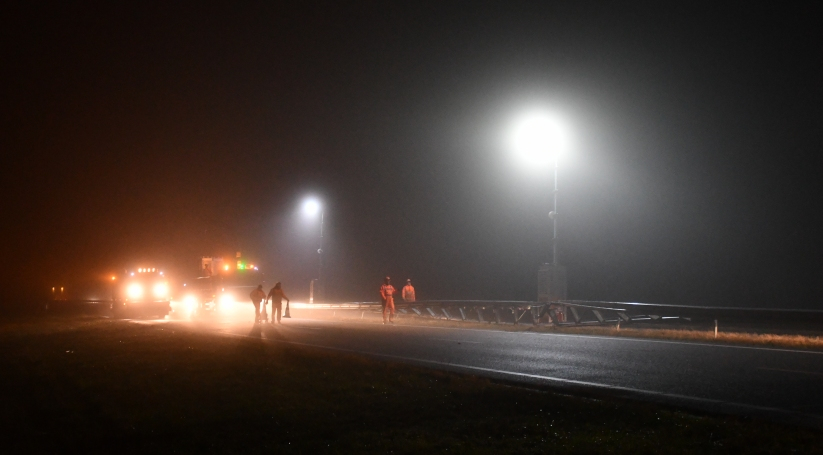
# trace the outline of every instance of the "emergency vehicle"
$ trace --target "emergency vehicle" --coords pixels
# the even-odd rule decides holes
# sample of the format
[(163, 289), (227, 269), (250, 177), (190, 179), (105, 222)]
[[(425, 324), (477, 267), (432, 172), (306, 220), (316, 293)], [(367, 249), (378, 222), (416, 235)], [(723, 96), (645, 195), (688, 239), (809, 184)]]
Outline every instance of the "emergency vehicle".
[(260, 284), (264, 285), (264, 290), (268, 292), (265, 276), (254, 263), (242, 259), (238, 252), (236, 262), (224, 261), (222, 257), (205, 256), (201, 258), (200, 276), (186, 282), (182, 288), (183, 302), (182, 311), (192, 314), (207, 314), (217, 312), (234, 312), (239, 304), (250, 304), (249, 294)]
[(157, 267), (138, 267), (132, 270), (127, 270), (119, 280), (114, 280), (116, 284), (113, 290), (112, 309), (116, 316), (127, 317), (163, 317), (167, 315), (171, 308), (170, 304), (172, 296), (168, 277)]

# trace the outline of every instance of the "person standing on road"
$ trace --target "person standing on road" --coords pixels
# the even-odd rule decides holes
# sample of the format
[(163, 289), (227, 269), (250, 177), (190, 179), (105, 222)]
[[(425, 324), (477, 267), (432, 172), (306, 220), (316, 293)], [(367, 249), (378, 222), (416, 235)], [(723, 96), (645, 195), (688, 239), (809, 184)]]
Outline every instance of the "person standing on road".
[(275, 320), (275, 314), (277, 319), (277, 323), (281, 325), (282, 307), (282, 300), (285, 299), (288, 305), (290, 301), (288, 297), (283, 292), (281, 283), (277, 282), (273, 288), (270, 291), (266, 299), (267, 301), (271, 298), (272, 304), (271, 308), (272, 310), (271, 320), (273, 324)]
[(396, 291), (394, 287), (390, 283), (390, 277), (386, 276), (384, 280), (384, 284), (380, 287), (381, 301), (383, 308), (383, 324), (387, 324), (387, 312), (388, 314), (388, 321), (394, 324), (395, 308), (393, 299), (393, 295)]
[(411, 283), (411, 279), (407, 279), (406, 284), (402, 289), (401, 293), (402, 297), (405, 302), (415, 302), (416, 300), (415, 290)]
[(250, 298), (254, 306), (255, 310), (255, 323), (259, 323), (260, 313), (260, 303), (267, 297), (261, 283), (260, 285), (250, 293)]

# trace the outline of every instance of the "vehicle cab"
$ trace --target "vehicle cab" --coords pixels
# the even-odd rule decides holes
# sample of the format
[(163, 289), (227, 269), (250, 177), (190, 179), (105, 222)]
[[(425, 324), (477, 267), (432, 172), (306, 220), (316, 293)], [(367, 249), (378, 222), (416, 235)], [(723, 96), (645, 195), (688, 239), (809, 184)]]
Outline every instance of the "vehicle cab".
[(114, 289), (112, 308), (116, 313), (133, 316), (157, 316), (161, 317), (167, 315), (171, 309), (170, 302), (172, 298), (169, 280), (163, 271), (156, 267), (138, 267), (134, 269), (126, 271)]
[(262, 271), (252, 263), (241, 260), (238, 255), (237, 264), (224, 262), (222, 258), (212, 257), (201, 257), (201, 276), (187, 281), (182, 288), (182, 312), (190, 314), (231, 313), (240, 310), (240, 306), (247, 304), (251, 305), (249, 295), (257, 286), (262, 284), (266, 290), (266, 279)]

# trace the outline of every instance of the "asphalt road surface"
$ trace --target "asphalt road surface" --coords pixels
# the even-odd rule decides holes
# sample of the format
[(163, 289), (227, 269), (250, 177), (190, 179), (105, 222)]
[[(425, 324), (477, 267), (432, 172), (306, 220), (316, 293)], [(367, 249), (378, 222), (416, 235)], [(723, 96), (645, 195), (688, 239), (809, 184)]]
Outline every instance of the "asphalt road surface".
[(751, 347), (672, 341), (538, 333), (516, 333), (488, 330), (396, 325), (386, 326), (372, 322), (345, 322), (326, 320), (292, 318), (277, 326), (255, 326), (250, 322), (157, 321), (145, 322), (178, 324), (194, 330), (210, 331), (218, 335), (251, 337), (277, 343), (289, 343), (364, 354), (389, 360), (525, 383), (626, 396), (717, 412), (763, 417), (780, 421), (823, 427), (823, 353), (788, 349)]

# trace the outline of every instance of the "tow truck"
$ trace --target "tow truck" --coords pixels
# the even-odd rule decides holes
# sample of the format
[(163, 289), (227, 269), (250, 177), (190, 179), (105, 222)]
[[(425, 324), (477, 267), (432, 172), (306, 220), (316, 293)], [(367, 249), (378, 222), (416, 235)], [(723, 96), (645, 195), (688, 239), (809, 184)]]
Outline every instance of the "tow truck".
[(132, 270), (126, 270), (120, 280), (115, 280), (118, 284), (113, 288), (112, 308), (114, 315), (118, 317), (165, 317), (171, 310), (170, 304), (172, 297), (168, 278), (163, 271), (156, 267), (138, 267)]
[(236, 264), (224, 261), (222, 257), (205, 256), (201, 258), (200, 276), (186, 282), (182, 288), (182, 303), (181, 312), (200, 316), (217, 313), (232, 313), (237, 310), (238, 304), (249, 303), (249, 295), (253, 289), (262, 284), (267, 290), (265, 275), (254, 264), (242, 259), (238, 251)]

